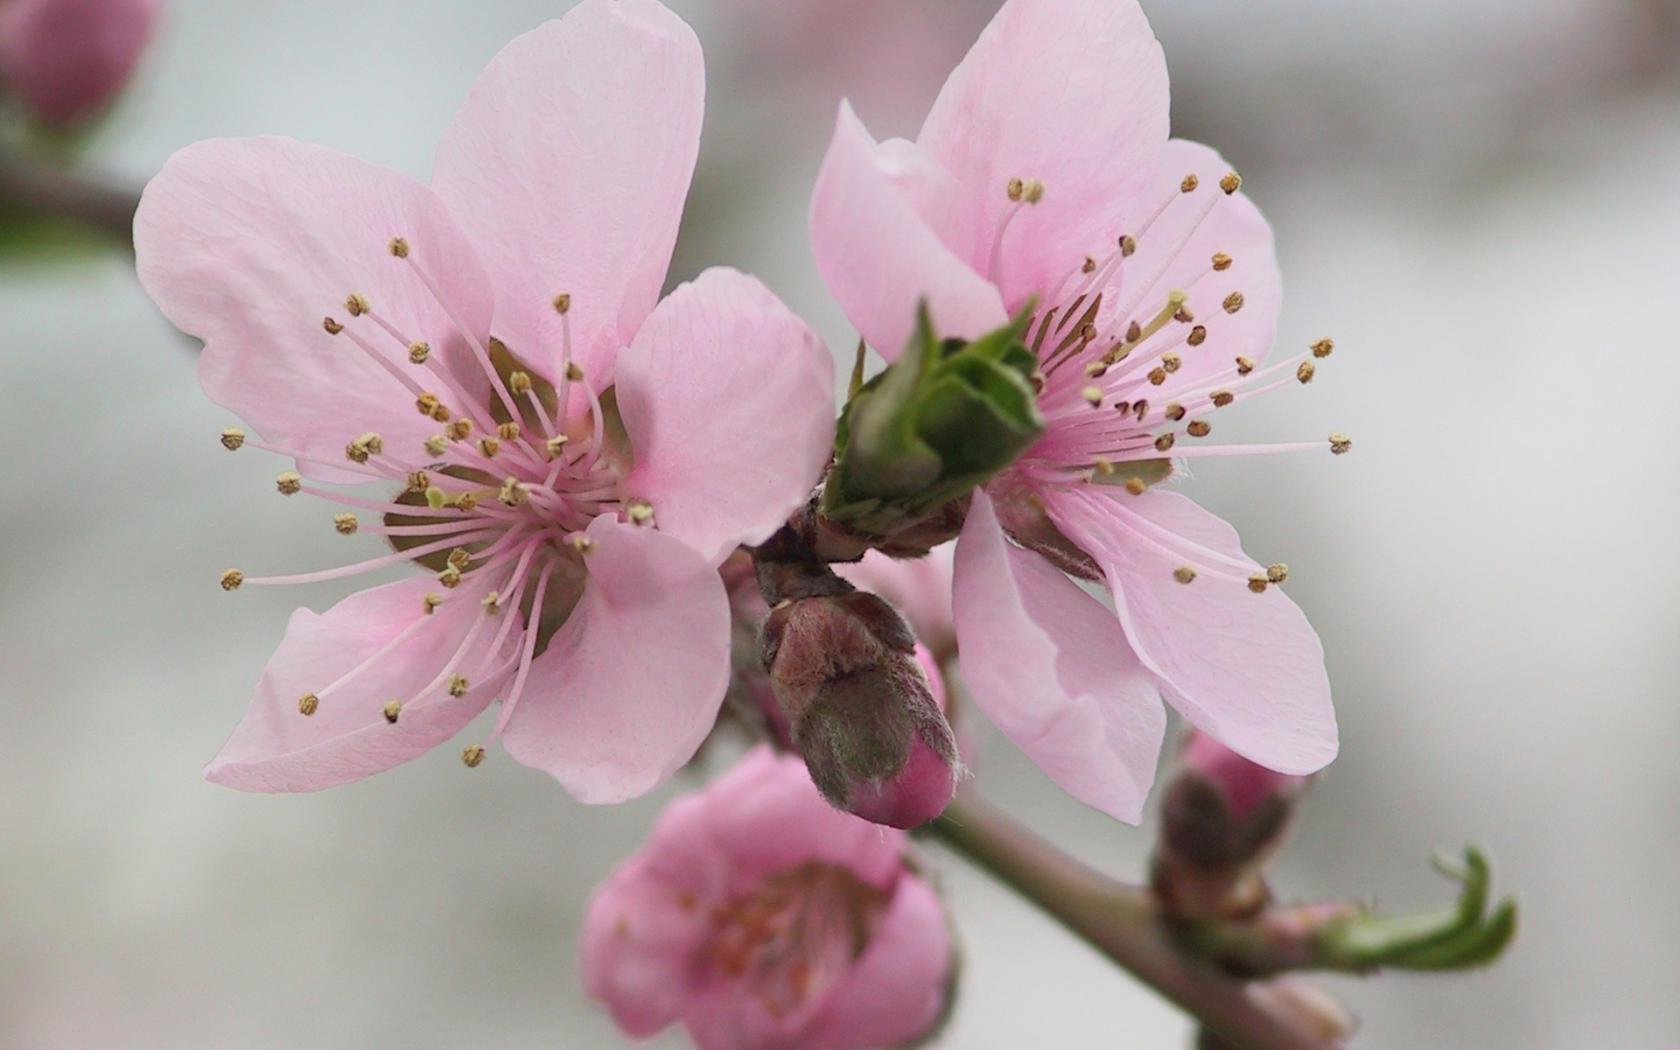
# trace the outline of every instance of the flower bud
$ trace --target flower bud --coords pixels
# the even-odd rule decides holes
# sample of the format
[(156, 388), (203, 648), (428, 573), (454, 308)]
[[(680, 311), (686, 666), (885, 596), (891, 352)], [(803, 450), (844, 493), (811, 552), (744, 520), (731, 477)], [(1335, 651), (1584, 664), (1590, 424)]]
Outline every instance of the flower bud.
[(1181, 752), (1178, 769), (1163, 796), (1160, 841), (1156, 853), (1154, 878), (1158, 889), (1180, 913), (1193, 916), (1244, 916), (1265, 903), (1267, 895), (1259, 870), (1281, 843), (1291, 818), (1311, 779), (1278, 773), (1243, 758), (1204, 733), (1193, 732)]
[(760, 747), (705, 790), (681, 799), (665, 810), (645, 847), (614, 871), (591, 899), (583, 924), (582, 972), (587, 992), (607, 1005), (622, 1030), (642, 1039), (680, 1022), (701, 1050), (780, 1050), (820, 1046), (829, 1050), (876, 1050), (913, 1045), (932, 1036), (947, 1013), (956, 971), (955, 950), (943, 903), (907, 860), (908, 838), (825, 806), (797, 758)]
[(106, 107), (126, 84), (140, 58), (159, 13), (160, 0), (11, 0), (0, 4), (0, 83), (10, 92), (15, 93), (36, 119), (48, 125), (65, 126), (84, 120)]
[(883, 599), (863, 591), (803, 598), (777, 606), (766, 621), (762, 641), (765, 665), (797, 750), (803, 755), (813, 781), (832, 805), (878, 823), (901, 828), (914, 827), (938, 815), (954, 794), (959, 765), (955, 740), (917, 655), (915, 639), (901, 617)]

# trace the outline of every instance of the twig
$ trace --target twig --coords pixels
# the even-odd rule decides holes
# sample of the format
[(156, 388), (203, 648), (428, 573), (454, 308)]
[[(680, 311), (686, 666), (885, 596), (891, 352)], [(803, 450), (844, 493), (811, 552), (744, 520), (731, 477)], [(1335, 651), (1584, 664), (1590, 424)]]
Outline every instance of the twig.
[(139, 200), (138, 190), (83, 173), (47, 165), (0, 150), (0, 212), (16, 212), (26, 216), (45, 216), (70, 221), (96, 231), (117, 241), (132, 251), (132, 222)]

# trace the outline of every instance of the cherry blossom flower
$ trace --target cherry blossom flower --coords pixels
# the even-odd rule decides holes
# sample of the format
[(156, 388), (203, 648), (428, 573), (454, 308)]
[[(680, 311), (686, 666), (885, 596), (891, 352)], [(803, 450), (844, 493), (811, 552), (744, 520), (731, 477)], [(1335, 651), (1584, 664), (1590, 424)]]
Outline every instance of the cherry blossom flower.
[(662, 815), (645, 847), (616, 870), (596, 892), (585, 917), (582, 965), (587, 992), (607, 1005), (626, 1034), (642, 1039), (680, 1021), (703, 1050), (871, 1050), (906, 1045), (927, 1035), (944, 1013), (954, 964), (952, 941), (941, 903), (932, 888), (906, 865), (907, 836), (832, 809), (818, 794), (799, 759), (760, 747), (704, 791), (678, 800)]
[(161, 0), (0, 0), (0, 86), (17, 95), (37, 121), (58, 126), (75, 124), (103, 110), (127, 84), (142, 55), (161, 10)]
[[(1270, 230), (1225, 162), (1208, 147), (1168, 138), (1168, 83), (1162, 51), (1134, 0), (1008, 0), (947, 82), (916, 140), (876, 142), (844, 104), (814, 193), (810, 223), (817, 261), (833, 293), (871, 346), (890, 360), (905, 346), (924, 300), (941, 337), (975, 338), (1030, 310), (1026, 339), (1039, 360), (1034, 386), (1047, 429), (1034, 447), (975, 496), (955, 555), (955, 616), (965, 675), (978, 704), (1067, 791), (1123, 820), (1136, 821), (1153, 778), (1164, 729), (1163, 696), (1196, 726), (1256, 762), (1286, 773), (1310, 773), (1333, 759), (1338, 739), (1321, 646), (1301, 612), (1279, 588), (1288, 570), (1249, 559), (1230, 526), (1160, 484), (1175, 472), (1174, 459), (1325, 447), (1323, 443), (1271, 446), (1201, 444), (1216, 410), (1283, 385), (1309, 382), (1330, 341), (1266, 367), (1281, 299)], [(1115, 601), (1112, 612), (1068, 576), (1104, 583)], [(1333, 434), (1330, 450), (1346, 451), (1348, 439)]]
[[(304, 791), (351, 781), (402, 762), (449, 738), (500, 697), (494, 734), (518, 761), (550, 772), (581, 800), (608, 803), (648, 791), (688, 760), (713, 724), (729, 673), (729, 613), (717, 566), (739, 543), (763, 541), (808, 494), (832, 443), (831, 360), (815, 336), (755, 279), (713, 268), (658, 302), (696, 155), (704, 100), (701, 55), (691, 30), (654, 0), (592, 0), (510, 43), (484, 71), (440, 146), (432, 187), (324, 148), (276, 138), (207, 141), (180, 151), (146, 189), (134, 229), (141, 280), (171, 322), (206, 342), (199, 373), (206, 392), (262, 436), (231, 428), (222, 439), (294, 458), (278, 489), (337, 504), (337, 531), (382, 535), (396, 550), (344, 568), (267, 578), (227, 571), (223, 587), (320, 582), (414, 561), (434, 574), (367, 589), (319, 614), (299, 609), (259, 684), (250, 711), (206, 773), (212, 781), (252, 791)], [(395, 482), (397, 496), (336, 487)], [(469, 767), (485, 756), (477, 743), (462, 752)]]

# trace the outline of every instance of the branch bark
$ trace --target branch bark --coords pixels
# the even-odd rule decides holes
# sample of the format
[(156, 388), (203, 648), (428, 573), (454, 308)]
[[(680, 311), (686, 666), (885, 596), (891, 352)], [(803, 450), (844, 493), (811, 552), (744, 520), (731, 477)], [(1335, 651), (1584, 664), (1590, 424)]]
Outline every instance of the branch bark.
[(28, 216), (46, 216), (71, 221), (105, 235), (132, 250), (132, 223), (139, 201), (138, 190), (94, 176), (48, 165), (0, 150), (0, 211), (13, 211)]

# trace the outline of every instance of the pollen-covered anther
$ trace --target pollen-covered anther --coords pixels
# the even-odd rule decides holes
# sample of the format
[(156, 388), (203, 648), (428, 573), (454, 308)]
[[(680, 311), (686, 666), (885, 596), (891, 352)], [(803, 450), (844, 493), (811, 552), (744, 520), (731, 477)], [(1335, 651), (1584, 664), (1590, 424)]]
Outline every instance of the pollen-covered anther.
[(464, 570), (470, 562), (471, 557), (469, 552), (463, 547), (455, 547), (449, 553), (446, 560), (448, 565), (458, 569)]
[(410, 493), (420, 494), (426, 492), (430, 485), (430, 478), (428, 473), (422, 469), (408, 473), (405, 490)]
[(458, 509), (464, 512), (469, 512), (475, 508), (477, 504), (477, 496), (471, 492), (467, 492), (462, 494), (454, 500), (453, 505)]
[(568, 542), (579, 554), (588, 555), (596, 549), (598, 543), (582, 533), (577, 533), (572, 536)]
[(1147, 485), (1141, 477), (1134, 476), (1127, 479), (1124, 486), (1127, 492), (1135, 497), (1141, 495), (1146, 491)]
[(1154, 446), (1157, 451), (1165, 452), (1171, 449), (1174, 445), (1176, 438), (1175, 433), (1171, 432), (1160, 434), (1154, 441)]
[(483, 597), (480, 602), (481, 605), (489, 615), (495, 615), (500, 612), (501, 604), (501, 595), (499, 591), (492, 590)]
[(514, 476), (508, 476), (503, 481), (498, 493), (498, 501), (510, 507), (522, 505), (528, 498), (526, 491), (521, 485), (519, 479)]
[(383, 718), (390, 724), (396, 724), (399, 720), (404, 705), (398, 700), (393, 699), (385, 704), (382, 710)]
[(1235, 314), (1242, 308), (1245, 302), (1244, 294), (1239, 291), (1234, 291), (1225, 297), (1222, 303), (1222, 307), (1227, 314)]
[(1165, 353), (1161, 359), (1161, 368), (1170, 375), (1178, 372), (1182, 366), (1182, 359), (1178, 354), (1172, 353)]
[(476, 745), (471, 745), (463, 749), (462, 756), (463, 764), (468, 768), (477, 768), (484, 760), (486, 752), (482, 746)]
[(448, 684), (448, 692), (451, 697), (459, 698), (463, 696), (469, 691), (470, 685), (468, 678), (460, 675), (452, 676)]
[(1025, 180), (1019, 177), (1011, 177), (1006, 184), (1006, 197), (1012, 202), (1018, 202), (1023, 199), (1025, 192)]
[(1197, 577), (1198, 573), (1193, 567), (1187, 565), (1176, 568), (1173, 572), (1173, 576), (1175, 580), (1181, 584), (1188, 584), (1193, 582)]
[(1148, 414), (1150, 403), (1147, 399), (1141, 399), (1134, 404), (1133, 409), (1134, 415), (1137, 421), (1141, 422)]
[(1136, 251), (1137, 243), (1135, 239), (1132, 235), (1127, 234), (1120, 237), (1119, 242), (1120, 251), (1123, 258), (1132, 256)]
[(1045, 192), (1045, 186), (1042, 181), (1035, 179), (1026, 179), (1023, 185), (1022, 195), (1021, 199), (1030, 204), (1037, 204), (1043, 199)]
[(239, 428), (228, 428), (221, 431), (220, 442), (223, 447), (229, 451), (237, 451), (244, 445), (246, 438), (245, 432)]
[(1220, 180), (1219, 185), (1221, 190), (1228, 195), (1233, 195), (1241, 188), (1242, 182), (1241, 176), (1233, 170), (1226, 173)]
[(334, 523), (335, 531), (342, 535), (351, 535), (356, 533), (359, 527), (358, 517), (352, 513), (342, 513), (334, 516)]
[(441, 404), (440, 400), (436, 395), (429, 392), (423, 392), (416, 399), (415, 404), (417, 412), (421, 415), (429, 417)]
[(473, 427), (472, 421), (466, 418), (462, 418), (450, 422), (445, 429), (446, 436), (452, 441), (461, 442), (466, 440), (470, 437)]
[(359, 317), (368, 312), (371, 308), (369, 303), (365, 296), (360, 293), (350, 293), (344, 303), (345, 308), (352, 317)]
[(1137, 321), (1133, 320), (1128, 325), (1125, 335), (1125, 342), (1129, 344), (1136, 344), (1142, 337), (1142, 327)]
[(423, 443), (424, 447), (429, 454), (433, 456), (442, 456), (446, 450), (447, 446), (447, 439), (442, 435), (435, 435), (425, 439)]
[(297, 700), (297, 708), (300, 714), (306, 717), (314, 715), (319, 707), (319, 697), (313, 693), (306, 693)]
[(1096, 385), (1087, 386), (1081, 391), (1081, 395), (1084, 400), (1093, 407), (1099, 407), (1103, 399), (1103, 390)]
[(530, 393), (534, 387), (529, 373), (524, 371), (513, 371), (509, 376), (509, 386), (512, 393), (523, 396)]
[(422, 597), (422, 610), (425, 615), (431, 615), (444, 601), (444, 597), (434, 592), (429, 592)]
[(1082, 273), (1089, 274), (1095, 271), (1097, 267), (1097, 262), (1095, 258), (1089, 255), (1085, 255), (1081, 270)]
[(570, 439), (567, 435), (562, 434), (551, 437), (547, 440), (545, 444), (546, 449), (550, 456), (557, 456)]
[(416, 365), (424, 364), (428, 359), (431, 353), (431, 348), (428, 343), (421, 341), (416, 341), (409, 344), (408, 349), (409, 360)]
[(344, 326), (338, 322), (331, 316), (323, 317), (322, 326), (327, 334), (336, 336), (342, 332)]
[(1340, 455), (1350, 451), (1353, 443), (1351, 437), (1343, 433), (1335, 432), (1329, 436), (1330, 447), (1333, 454)]
[(245, 577), (242, 571), (235, 569), (228, 569), (223, 572), (219, 579), (220, 585), (224, 591), (233, 591), (238, 589), (244, 581)]
[(570, 381), (576, 382), (581, 381), (585, 378), (585, 372), (583, 368), (575, 362), (568, 362), (565, 372), (565, 378)]
[(1246, 376), (1253, 372), (1256, 366), (1253, 360), (1245, 356), (1237, 356), (1235, 359), (1236, 369), (1239, 376)]
[(392, 256), (400, 259), (404, 259), (408, 258), (410, 251), (410, 246), (407, 240), (402, 237), (393, 237), (388, 244), (388, 250)]
[(1256, 573), (1249, 576), (1247, 583), (1249, 591), (1258, 594), (1263, 593), (1267, 590), (1270, 581), (1265, 573)]
[(459, 586), (462, 581), (462, 572), (453, 565), (449, 565), (436, 576), (438, 582), (447, 589), (452, 589)]
[(1316, 372), (1316, 366), (1310, 361), (1303, 361), (1298, 367), (1296, 371), (1296, 378), (1302, 385), (1310, 383), (1313, 379)]
[(1323, 338), (1313, 343), (1310, 348), (1315, 358), (1323, 359), (1331, 355), (1334, 349), (1334, 341), (1329, 338)]
[(1186, 304), (1180, 306), (1177, 311), (1173, 314), (1173, 319), (1181, 323), (1189, 323), (1195, 320), (1195, 314)]
[(1266, 568), (1266, 575), (1270, 583), (1280, 584), (1286, 581), (1289, 575), (1289, 567), (1284, 563), (1273, 563)]
[(1096, 476), (1111, 477), (1117, 473), (1117, 468), (1113, 462), (1102, 456), (1095, 456), (1093, 460), (1093, 471)]
[(552, 305), (556, 313), (564, 315), (570, 311), (572, 299), (570, 293), (557, 293), (552, 300)]
[(1216, 252), (1211, 258), (1211, 263), (1213, 270), (1222, 272), (1230, 268), (1233, 263), (1233, 257), (1224, 252)]
[(1199, 186), (1199, 177), (1194, 173), (1189, 173), (1181, 180), (1180, 187), (1181, 192), (1187, 194), (1195, 191)]
[(370, 432), (360, 436), (346, 446), (345, 452), (347, 459), (360, 464), (366, 464), (370, 457), (382, 453), (384, 447), (382, 437), (376, 433)]
[(1192, 347), (1196, 347), (1201, 345), (1205, 342), (1207, 335), (1207, 330), (1205, 326), (1198, 324), (1193, 327), (1189, 333), (1186, 340), (1187, 344)]
[(501, 443), (498, 438), (488, 436), (481, 439), (478, 444), (479, 451), (487, 458), (494, 458), (500, 451)]
[(646, 500), (637, 498), (629, 501), (626, 506), (626, 517), (633, 525), (646, 525), (652, 522), (654, 515), (653, 505)]
[(521, 431), (520, 425), (516, 422), (506, 422), (500, 424), (497, 429), (497, 433), (501, 440), (508, 442), (516, 441), (520, 437)]
[(1164, 368), (1157, 367), (1148, 372), (1148, 379), (1152, 386), (1160, 386), (1165, 383), (1168, 375)]
[(280, 494), (288, 496), (293, 495), (300, 491), (302, 486), (302, 478), (297, 472), (291, 471), (280, 472), (276, 477), (276, 488)]
[(1210, 400), (1215, 407), (1226, 407), (1235, 401), (1235, 395), (1231, 392), (1227, 390), (1220, 390), (1213, 392), (1210, 396)]
[(1195, 420), (1186, 425), (1186, 432), (1192, 437), (1199, 438), (1207, 436), (1211, 431), (1211, 424), (1204, 420)]
[(1108, 367), (1108, 363), (1104, 360), (1098, 360), (1088, 362), (1085, 367), (1085, 372), (1088, 377), (1095, 378), (1099, 378), (1106, 374)]
[(1186, 414), (1186, 410), (1184, 406), (1176, 402), (1167, 404), (1164, 410), (1164, 417), (1171, 421), (1178, 421), (1183, 419)]

